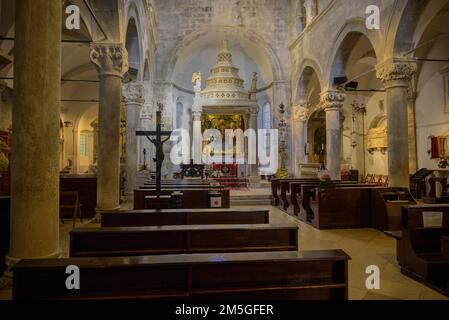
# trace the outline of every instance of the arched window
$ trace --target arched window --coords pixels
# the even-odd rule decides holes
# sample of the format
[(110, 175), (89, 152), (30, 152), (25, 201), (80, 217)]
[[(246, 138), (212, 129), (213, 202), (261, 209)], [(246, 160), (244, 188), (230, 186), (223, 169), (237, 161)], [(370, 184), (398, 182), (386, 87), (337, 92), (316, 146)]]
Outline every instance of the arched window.
[(180, 102), (178, 102), (176, 106), (176, 128), (182, 128), (182, 119), (184, 108), (183, 104)]
[(305, 10), (303, 0), (297, 0), (296, 7), (295, 18), (295, 22), (296, 32), (298, 36), (303, 30), (305, 26), (305, 20), (306, 16), (304, 12)]
[(80, 136), (80, 147), (79, 145), (80, 151), (80, 156), (88, 157), (88, 137), (87, 133), (81, 133)]
[(267, 130), (271, 129), (272, 125), (271, 124), (271, 106), (268, 102), (264, 104), (262, 110), (262, 128)]

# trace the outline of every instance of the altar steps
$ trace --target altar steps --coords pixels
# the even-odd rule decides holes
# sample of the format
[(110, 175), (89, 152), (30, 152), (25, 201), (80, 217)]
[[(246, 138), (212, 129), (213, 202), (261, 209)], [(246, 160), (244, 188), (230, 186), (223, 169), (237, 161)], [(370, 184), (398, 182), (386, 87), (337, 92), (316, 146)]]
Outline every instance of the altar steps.
[(271, 204), (271, 195), (266, 195), (262, 194), (258, 195), (233, 195), (231, 194), (230, 202), (231, 206), (270, 206)]

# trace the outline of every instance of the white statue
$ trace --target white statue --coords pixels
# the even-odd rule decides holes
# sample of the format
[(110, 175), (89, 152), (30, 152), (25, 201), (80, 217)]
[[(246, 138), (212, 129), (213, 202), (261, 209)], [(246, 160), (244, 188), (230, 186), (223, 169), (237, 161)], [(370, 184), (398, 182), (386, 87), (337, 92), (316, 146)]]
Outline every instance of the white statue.
[(192, 76), (192, 82), (194, 86), (195, 87), (199, 85), (201, 85), (201, 72), (197, 71), (199, 72), (194, 72)]
[(4, 142), (0, 140), (0, 175), (1, 177), (2, 173), (6, 171), (9, 166), (9, 161), (7, 157), (6, 156), (6, 152), (10, 151), (8, 145)]

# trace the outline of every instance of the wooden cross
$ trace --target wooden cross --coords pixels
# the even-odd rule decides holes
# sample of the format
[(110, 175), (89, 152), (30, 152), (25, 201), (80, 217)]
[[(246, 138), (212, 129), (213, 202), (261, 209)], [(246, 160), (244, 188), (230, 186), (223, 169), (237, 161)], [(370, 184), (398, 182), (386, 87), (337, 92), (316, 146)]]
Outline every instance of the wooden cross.
[[(169, 140), (172, 133), (172, 131), (162, 131), (161, 127), (162, 117), (161, 117), (163, 106), (161, 103), (157, 103), (159, 109), (156, 113), (156, 131), (136, 131), (137, 136), (146, 136), (149, 141), (155, 145), (156, 151), (156, 157), (152, 160), (156, 162), (156, 194), (159, 199), (161, 192), (161, 174), (162, 164), (164, 160), (165, 156), (163, 150), (163, 144)], [(162, 137), (166, 137), (163, 141)], [(150, 137), (154, 136), (154, 138)]]

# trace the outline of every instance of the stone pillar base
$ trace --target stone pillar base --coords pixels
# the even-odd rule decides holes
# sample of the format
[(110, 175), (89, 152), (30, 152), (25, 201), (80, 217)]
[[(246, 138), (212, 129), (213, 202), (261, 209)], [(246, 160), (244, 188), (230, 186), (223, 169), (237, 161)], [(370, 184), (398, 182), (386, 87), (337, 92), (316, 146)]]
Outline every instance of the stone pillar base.
[[(6, 256), (6, 264), (7, 268), (3, 274), (0, 278), (0, 288), (4, 289), (7, 288), (7, 289), (12, 288), (13, 282), (13, 273), (12, 269), (14, 265), (18, 263), (18, 262), (23, 259), (10, 256)], [(59, 249), (58, 251), (50, 255), (32, 258), (35, 259), (53, 259), (60, 258), (61, 256), (61, 252)]]

